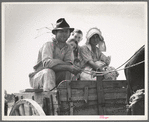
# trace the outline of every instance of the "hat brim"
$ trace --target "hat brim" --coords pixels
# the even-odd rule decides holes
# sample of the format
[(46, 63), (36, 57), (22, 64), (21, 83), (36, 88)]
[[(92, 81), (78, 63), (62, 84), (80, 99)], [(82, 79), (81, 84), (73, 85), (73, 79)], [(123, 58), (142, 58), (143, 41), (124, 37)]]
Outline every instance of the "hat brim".
[(70, 31), (70, 33), (74, 31), (74, 28), (71, 28), (67, 27), (65, 28), (56, 28), (52, 30), (52, 32), (54, 35), (56, 31), (60, 30), (69, 29)]

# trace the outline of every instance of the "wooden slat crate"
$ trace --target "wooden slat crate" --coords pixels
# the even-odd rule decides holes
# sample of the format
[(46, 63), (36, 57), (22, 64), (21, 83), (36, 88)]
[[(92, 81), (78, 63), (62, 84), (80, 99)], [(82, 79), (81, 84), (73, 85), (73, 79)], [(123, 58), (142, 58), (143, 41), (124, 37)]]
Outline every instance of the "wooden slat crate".
[(58, 97), (59, 111), (60, 109), (59, 113), (61, 115), (125, 115), (126, 113), (126, 80), (120, 80), (106, 81), (102, 81), (102, 77), (98, 77), (97, 81), (64, 81), (60, 83), (57, 89), (58, 90), (57, 99)]

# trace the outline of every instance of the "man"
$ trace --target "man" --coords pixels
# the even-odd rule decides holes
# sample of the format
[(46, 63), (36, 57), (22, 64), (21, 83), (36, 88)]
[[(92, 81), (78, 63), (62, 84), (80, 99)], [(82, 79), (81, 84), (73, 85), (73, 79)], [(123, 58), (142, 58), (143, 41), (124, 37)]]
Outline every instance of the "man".
[(70, 45), (69, 46), (66, 42), (70, 35), (70, 34), (74, 29), (75, 28), (70, 28), (69, 24), (66, 22), (64, 18), (59, 18), (56, 23), (56, 27), (52, 30), (52, 32), (55, 36), (55, 38), (51, 39), (52, 40), (48, 42), (43, 45), (39, 52), (38, 57), (37, 65), (34, 66), (35, 72), (34, 72), (29, 75), (31, 88), (32, 87), (35, 88), (43, 88), (44, 91), (49, 91), (53, 89), (56, 86), (63, 80), (71, 80), (71, 73), (75, 75), (81, 71), (79, 68), (75, 68), (73, 64), (74, 56), (73, 57), (73, 52)]

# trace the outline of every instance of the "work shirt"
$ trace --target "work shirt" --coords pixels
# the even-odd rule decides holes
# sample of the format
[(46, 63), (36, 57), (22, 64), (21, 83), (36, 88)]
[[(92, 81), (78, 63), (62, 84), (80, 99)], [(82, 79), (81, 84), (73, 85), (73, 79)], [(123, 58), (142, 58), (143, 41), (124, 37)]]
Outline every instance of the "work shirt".
[[(58, 44), (58, 41), (56, 39), (52, 39), (52, 41), (50, 41), (44, 44), (40, 50), (39, 50), (37, 62), (38, 63), (34, 66), (34, 70), (37, 72), (43, 69), (47, 68), (51, 68), (55, 66), (64, 62), (67, 62), (73, 64), (74, 56), (73, 57), (73, 52), (71, 48), (71, 46), (66, 43), (65, 46), (61, 49), (59, 48), (57, 44)], [(36, 74), (35, 72), (34, 74)]]

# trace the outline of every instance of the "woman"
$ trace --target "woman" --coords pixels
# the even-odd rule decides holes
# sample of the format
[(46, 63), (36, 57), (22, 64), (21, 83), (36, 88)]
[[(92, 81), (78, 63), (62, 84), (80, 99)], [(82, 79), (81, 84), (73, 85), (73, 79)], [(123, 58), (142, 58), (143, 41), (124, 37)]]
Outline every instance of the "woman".
[[(103, 36), (102, 37), (101, 31), (97, 28), (91, 28), (87, 33), (86, 37), (87, 39), (86, 44), (80, 48), (80, 54), (81, 64), (84, 68), (85, 71), (98, 71), (105, 72), (110, 71), (115, 69), (113, 67), (109, 67), (110, 61), (111, 61), (111, 57), (110, 56), (106, 56), (101, 52), (106, 51), (106, 47)], [(115, 72), (108, 73), (104, 75), (105, 80), (106, 79), (109, 79), (116, 80), (116, 78), (118, 75), (118, 74), (115, 70)], [(91, 75), (84, 72), (82, 72), (80, 76), (81, 78), (81, 80), (95, 80), (95, 78), (91, 78), (93, 77)]]

